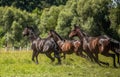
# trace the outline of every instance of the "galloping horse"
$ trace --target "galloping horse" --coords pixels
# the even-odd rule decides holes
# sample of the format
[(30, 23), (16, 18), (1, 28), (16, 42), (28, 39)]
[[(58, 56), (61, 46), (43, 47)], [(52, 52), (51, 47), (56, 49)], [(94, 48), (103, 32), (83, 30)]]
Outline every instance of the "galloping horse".
[[(81, 39), (79, 40), (82, 40), (83, 44), (83, 49), (88, 52), (94, 53), (95, 54), (95, 58), (93, 55), (95, 61), (100, 65), (102, 65), (100, 63), (107, 65), (108, 65), (110, 64), (105, 62), (99, 61), (98, 57), (99, 59), (98, 54), (101, 53), (103, 55), (108, 57), (112, 57), (113, 59), (113, 63), (114, 67), (117, 67), (115, 62), (116, 60), (115, 59), (115, 55), (116, 53), (118, 60), (117, 62), (120, 64), (119, 58), (120, 48), (120, 42), (117, 41), (108, 37), (109, 36), (104, 35), (96, 37), (91, 37), (89, 36), (84, 32), (80, 29), (80, 27), (75, 25), (74, 28), (69, 35), (70, 38), (76, 36), (77, 36)], [(115, 54), (108, 52), (110, 51), (108, 50), (111, 50), (115, 53)]]
[(51, 59), (52, 63), (54, 60), (54, 59), (51, 55), (51, 54), (53, 51), (55, 56), (58, 60), (59, 65), (61, 62), (61, 61), (59, 53), (59, 49), (57, 44), (53, 39), (48, 37), (49, 38), (42, 39), (36, 35), (34, 29), (32, 27), (28, 27), (28, 25), (23, 31), (23, 35), (26, 36), (28, 36), (31, 42), (32, 42), (32, 46), (31, 47), (33, 51), (32, 57), (32, 61), (34, 61), (35, 63), (34, 57), (36, 57), (36, 64), (38, 64), (38, 55), (39, 53), (43, 53), (46, 54), (47, 57)]
[(78, 55), (82, 57), (87, 58), (86, 55), (82, 54), (82, 51), (81, 42), (76, 40), (64, 40), (61, 36), (60, 38), (60, 34), (59, 36), (58, 33), (53, 30), (50, 30), (49, 35), (49, 37), (52, 37), (56, 42), (59, 46), (60, 50), (60, 52), (64, 54), (64, 60), (65, 58), (65, 54), (69, 54), (76, 53), (76, 55)]

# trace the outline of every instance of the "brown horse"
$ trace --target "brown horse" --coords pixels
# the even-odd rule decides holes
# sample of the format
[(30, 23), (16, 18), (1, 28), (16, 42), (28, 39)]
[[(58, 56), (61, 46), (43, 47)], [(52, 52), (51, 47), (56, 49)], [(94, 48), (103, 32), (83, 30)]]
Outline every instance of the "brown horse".
[(81, 42), (76, 40), (65, 40), (61, 37), (58, 35), (58, 33), (53, 30), (50, 30), (49, 35), (49, 37), (52, 37), (56, 42), (59, 46), (60, 50), (60, 52), (64, 54), (64, 58), (65, 58), (65, 54), (69, 54), (76, 53), (76, 55), (78, 55), (82, 57), (87, 58), (86, 55), (85, 56), (82, 52)]
[[(87, 51), (88, 52), (94, 53), (95, 54), (95, 58), (94, 56), (92, 56), (96, 62), (100, 65), (102, 65), (100, 63), (108, 65), (110, 64), (105, 62), (99, 61), (98, 57), (99, 59), (98, 54), (100, 53), (105, 56), (110, 57), (114, 58), (113, 59), (113, 63), (114, 67), (117, 67), (115, 62), (116, 60), (115, 59), (115, 54), (117, 55), (118, 61), (117, 61), (120, 65), (119, 57), (120, 49), (120, 43), (117, 41), (112, 39), (105, 35), (100, 36), (96, 37), (91, 37), (86, 34), (86, 33), (81, 30), (79, 26), (74, 26), (74, 28), (69, 35), (70, 39), (72, 37), (77, 36), (81, 39), (79, 40), (82, 40), (83, 44), (83, 50)], [(116, 54), (111, 53), (108, 51), (111, 50)]]
[(24, 36), (28, 36), (32, 44), (31, 47), (33, 51), (32, 58), (33, 61), (35, 62), (34, 58), (36, 57), (36, 64), (38, 64), (38, 55), (39, 53), (43, 53), (46, 54), (47, 57), (51, 59), (52, 63), (54, 60), (54, 59), (51, 55), (51, 54), (53, 51), (55, 56), (58, 60), (58, 63), (61, 64), (61, 61), (59, 53), (59, 48), (57, 44), (53, 39), (48, 37), (48, 38), (41, 39), (41, 38), (36, 35), (34, 29), (31, 27), (27, 27), (23, 30), (23, 34)]

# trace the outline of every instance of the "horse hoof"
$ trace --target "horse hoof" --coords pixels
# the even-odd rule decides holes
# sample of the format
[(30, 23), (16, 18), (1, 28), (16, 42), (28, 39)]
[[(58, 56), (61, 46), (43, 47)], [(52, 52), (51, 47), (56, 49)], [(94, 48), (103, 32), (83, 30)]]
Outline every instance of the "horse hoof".
[(61, 65), (61, 63), (56, 63), (56, 65)]
[(114, 67), (117, 69), (119, 67)]
[(36, 66), (37, 65), (40, 63), (36, 62)]
[(109, 66), (109, 63), (106, 63), (107, 66)]
[(120, 63), (118, 63), (119, 64), (120, 66)]
[(99, 66), (102, 66), (100, 63)]
[(115, 66), (113, 67), (117, 68), (119, 67)]
[(54, 62), (56, 60), (54, 59), (53, 58), (51, 62)]
[(52, 64), (54, 61), (51, 61)]

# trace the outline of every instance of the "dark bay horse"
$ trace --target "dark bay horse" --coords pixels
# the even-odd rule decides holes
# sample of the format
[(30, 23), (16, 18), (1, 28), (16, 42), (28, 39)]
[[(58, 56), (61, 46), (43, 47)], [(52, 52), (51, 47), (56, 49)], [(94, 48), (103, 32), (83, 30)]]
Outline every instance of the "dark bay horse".
[(65, 54), (69, 54), (76, 53), (76, 55), (78, 55), (82, 57), (87, 58), (86, 55), (85, 56), (82, 52), (81, 42), (76, 40), (69, 40), (63, 39), (62, 36), (61, 38), (59, 34), (58, 36), (58, 33), (56, 31), (52, 30), (50, 30), (49, 35), (49, 37), (52, 37), (56, 42), (59, 46), (60, 50), (60, 52), (64, 54), (64, 58), (65, 58)]
[[(113, 59), (113, 63), (114, 67), (117, 67), (115, 61), (116, 63), (115, 56), (116, 55), (117, 55), (118, 61), (116, 61), (120, 64), (119, 58), (120, 50), (120, 42), (117, 41), (113, 39), (108, 37), (109, 36), (104, 35), (96, 37), (92, 37), (87, 35), (86, 33), (81, 30), (79, 26), (74, 26), (74, 28), (69, 35), (70, 38), (76, 36), (77, 36), (81, 39), (79, 40), (82, 40), (83, 44), (83, 49), (88, 52), (94, 53), (96, 55), (94, 56), (96, 57), (92, 56), (96, 62), (100, 65), (102, 65), (100, 63), (108, 65), (110, 64), (105, 62), (99, 61), (98, 57), (99, 59), (98, 54), (101, 53), (103, 55), (107, 57), (112, 57)], [(108, 52), (111, 50), (114, 52), (112, 53)]]
[(54, 59), (51, 55), (51, 54), (53, 51), (55, 56), (58, 60), (59, 65), (61, 62), (60, 56), (59, 53), (59, 49), (57, 44), (53, 39), (48, 37), (48, 38), (41, 39), (41, 38), (36, 35), (34, 29), (31, 27), (26, 27), (23, 31), (23, 33), (22, 33), (24, 36), (28, 36), (32, 44), (31, 47), (33, 51), (32, 58), (32, 59), (35, 63), (34, 57), (36, 57), (36, 62), (38, 65), (38, 55), (39, 53), (43, 53), (46, 54), (47, 57), (51, 59), (52, 63), (54, 60)]

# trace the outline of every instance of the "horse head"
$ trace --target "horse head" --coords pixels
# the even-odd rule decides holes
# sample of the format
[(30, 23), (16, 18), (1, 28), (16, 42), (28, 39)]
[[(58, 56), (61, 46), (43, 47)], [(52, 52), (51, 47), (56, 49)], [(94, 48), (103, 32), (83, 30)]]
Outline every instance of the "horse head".
[(34, 33), (34, 29), (32, 27), (28, 27), (28, 26), (24, 28), (23, 33), (22, 31), (23, 36), (28, 36), (33, 33)]
[(81, 38), (85, 37), (84, 36), (84, 34), (78, 25), (74, 25), (73, 31), (72, 29), (69, 35), (69, 38), (71, 38), (75, 36), (79, 36)]
[(48, 37), (53, 37), (53, 31), (55, 30), (50, 30), (48, 33)]

